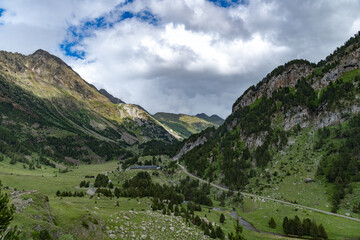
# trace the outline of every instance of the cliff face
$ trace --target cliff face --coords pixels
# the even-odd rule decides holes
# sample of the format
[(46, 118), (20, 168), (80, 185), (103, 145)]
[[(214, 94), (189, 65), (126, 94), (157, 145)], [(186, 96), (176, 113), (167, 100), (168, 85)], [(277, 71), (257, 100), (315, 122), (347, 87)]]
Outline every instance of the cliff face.
[(256, 99), (263, 97), (261, 96), (271, 97), (273, 92), (281, 88), (288, 87), (294, 87), (299, 79), (309, 76), (312, 73), (313, 69), (309, 63), (295, 63), (286, 67), (281, 74), (268, 78), (264, 78), (258, 85), (257, 87), (252, 87), (247, 90), (236, 102), (233, 106), (232, 112), (234, 112), (241, 107), (249, 106), (256, 101)]
[[(310, 127), (316, 129), (345, 122), (352, 116), (360, 112), (360, 95), (356, 92), (359, 88), (360, 83), (358, 79), (360, 74), (360, 36), (356, 35), (318, 64), (311, 63), (305, 60), (294, 60), (276, 68), (256, 85), (249, 88), (237, 100), (233, 105), (232, 113), (225, 121), (224, 125), (220, 127), (219, 134), (223, 138), (232, 132), (236, 137), (248, 147), (254, 149), (262, 146), (276, 129), (287, 132), (297, 126), (301, 128)], [(185, 156), (189, 149), (188, 145), (199, 145), (205, 142), (192, 139), (180, 152)], [(297, 85), (301, 79), (306, 86), (306, 91)], [(249, 126), (255, 130), (249, 130)], [(255, 110), (261, 108), (260, 112)], [(220, 141), (220, 138), (214, 141)]]

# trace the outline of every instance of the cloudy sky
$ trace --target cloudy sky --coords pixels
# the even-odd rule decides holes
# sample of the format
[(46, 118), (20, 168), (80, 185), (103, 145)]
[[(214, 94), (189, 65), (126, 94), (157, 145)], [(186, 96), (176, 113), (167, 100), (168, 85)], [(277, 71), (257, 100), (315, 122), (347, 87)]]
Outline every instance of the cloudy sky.
[(86, 80), (99, 88), (104, 88), (126, 102), (139, 104), (152, 113), (160, 111), (193, 114), (204, 112), (208, 114), (217, 114), (225, 118), (230, 113), (232, 104), (248, 87), (258, 82), (275, 67), (295, 58), (303, 58), (314, 62), (318, 62), (360, 30), (360, 0), (182, 0), (14, 0), (0, 0), (0, 50), (30, 54), (40, 48), (60, 57)]

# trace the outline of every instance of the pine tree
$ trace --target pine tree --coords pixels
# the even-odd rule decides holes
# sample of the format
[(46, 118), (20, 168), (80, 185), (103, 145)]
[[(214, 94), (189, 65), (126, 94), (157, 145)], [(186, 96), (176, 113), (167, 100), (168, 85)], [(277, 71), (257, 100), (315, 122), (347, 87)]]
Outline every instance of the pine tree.
[(219, 221), (220, 221), (220, 223), (224, 224), (225, 220), (225, 217), (223, 213), (221, 213)]
[(245, 239), (242, 235), (242, 231), (243, 231), (242, 227), (239, 223), (239, 221), (237, 218), (236, 225), (234, 226), (235, 228), (235, 234), (232, 232), (228, 234), (228, 236), (229, 240), (245, 240)]
[(219, 226), (218, 225), (215, 231), (216, 233), (216, 237), (222, 239), (226, 238), (225, 237), (224, 233), (221, 227)]
[(18, 240), (19, 238), (18, 233), (16, 227), (12, 229), (8, 229), (8, 227), (13, 218), (14, 210), (15, 212), (15, 208), (14, 206), (9, 204), (9, 199), (7, 195), (2, 193), (1, 191), (1, 187), (2, 185), (0, 181), (0, 239), (14, 240)]
[(318, 237), (319, 233), (319, 229), (318, 228), (315, 221), (314, 220), (311, 224), (310, 229), (310, 236), (314, 237), (314, 238)]
[(283, 225), (283, 230), (285, 234), (289, 234), (290, 233), (289, 230), (289, 222), (288, 217), (284, 217), (283, 223), (282, 227)]
[(300, 236), (302, 236), (304, 231), (303, 232), (303, 228), (302, 223), (297, 215), (296, 215), (294, 219), (294, 223), (295, 233), (293, 234)]
[(276, 228), (276, 223), (273, 217), (272, 216), (268, 223), (269, 225), (269, 227), (274, 228)]
[(320, 224), (318, 228), (319, 236), (320, 237), (324, 239), (328, 239), (328, 236), (322, 224)]

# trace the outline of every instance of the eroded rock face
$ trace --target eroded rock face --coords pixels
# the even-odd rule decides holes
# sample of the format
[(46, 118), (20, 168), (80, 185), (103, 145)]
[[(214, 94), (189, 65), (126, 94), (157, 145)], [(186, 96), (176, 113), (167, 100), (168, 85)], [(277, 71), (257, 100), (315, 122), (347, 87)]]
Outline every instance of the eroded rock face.
[(240, 101), (233, 107), (232, 112), (234, 112), (241, 107), (248, 106), (252, 104), (255, 100), (263, 96), (272, 97), (273, 92), (281, 88), (288, 87), (295, 87), (298, 80), (311, 74), (313, 69), (310, 65), (303, 63), (305, 64), (294, 64), (287, 67), (284, 72), (276, 76), (272, 77), (268, 80), (264, 78), (259, 88), (257, 89), (251, 89), (247, 91), (244, 95), (240, 97)]
[[(282, 128), (287, 131), (298, 125), (302, 128), (311, 126), (316, 129), (341, 123), (347, 120), (349, 115), (359, 113), (360, 108), (358, 103), (354, 103), (347, 107), (341, 107), (334, 109), (328, 109), (326, 105), (318, 108), (316, 112), (311, 112), (308, 108), (298, 106), (291, 109), (286, 112), (282, 112), (282, 110), (274, 115), (283, 114)], [(271, 97), (276, 90), (286, 87), (295, 87), (298, 80), (302, 78), (312, 75), (313, 69), (310, 64), (302, 63), (296, 63), (289, 66), (280, 74), (269, 79), (264, 78), (257, 88), (253, 87), (248, 89), (239, 99), (233, 107), (233, 112), (242, 107), (248, 106), (255, 102), (257, 98), (266, 97)], [(360, 48), (354, 50), (350, 50), (342, 58), (336, 57), (331, 61), (326, 64), (335, 64), (335, 67), (321, 77), (311, 77), (311, 83), (314, 90), (320, 90), (328, 86), (330, 82), (334, 82), (347, 72), (360, 68)], [(261, 146), (266, 136), (266, 133), (258, 133), (257, 135), (245, 136), (240, 136), (248, 147), (256, 147)], [(230, 130), (234, 128), (234, 124), (228, 124), (227, 128)], [(276, 119), (275, 115), (272, 120)], [(236, 124), (236, 119), (233, 120)]]
[(360, 67), (360, 48), (349, 53), (341, 58), (338, 62), (336, 67), (325, 74), (324, 75), (320, 80), (316, 81), (312, 84), (312, 87), (316, 90), (322, 89), (323, 88), (329, 85), (330, 82), (334, 82), (335, 81), (346, 72), (351, 71), (355, 69)]
[(203, 136), (199, 138), (194, 142), (189, 142), (185, 143), (185, 144), (182, 148), (177, 155), (172, 158), (174, 160), (178, 160), (185, 154), (190, 151), (197, 146), (204, 144), (207, 140), (207, 138)]

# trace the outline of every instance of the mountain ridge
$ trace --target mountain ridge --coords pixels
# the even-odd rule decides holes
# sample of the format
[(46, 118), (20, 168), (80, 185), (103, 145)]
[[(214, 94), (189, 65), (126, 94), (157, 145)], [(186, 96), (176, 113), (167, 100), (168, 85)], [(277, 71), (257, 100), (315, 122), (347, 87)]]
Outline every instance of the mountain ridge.
[(203, 130), (209, 127), (217, 127), (219, 126), (218, 122), (222, 120), (221, 118), (215, 115), (209, 117), (205, 114), (200, 115), (201, 117), (197, 115), (191, 116), (192, 115), (182, 114), (168, 113), (162, 112), (158, 112), (153, 115), (153, 117), (162, 123), (175, 131), (184, 138), (188, 138), (191, 134), (198, 133)]
[[(59, 152), (56, 146), (50, 143), (52, 135), (59, 140), (67, 138), (78, 139), (78, 142), (87, 146), (88, 150), (81, 151), (76, 156), (89, 160), (95, 146), (93, 142), (106, 142), (111, 145), (98, 143), (98, 145), (107, 148), (115, 144), (124, 152), (131, 150), (130, 146), (153, 140), (159, 140), (167, 142), (176, 141), (172, 134), (161, 125), (149, 114), (141, 108), (134, 105), (126, 105), (126, 109), (122, 110), (118, 104), (111, 103), (109, 99), (98, 92), (96, 88), (84, 80), (69, 66), (59, 58), (43, 50), (38, 50), (32, 54), (26, 56), (18, 53), (0, 52), (0, 71), (1, 79), (0, 103), (2, 110), (2, 116), (6, 123), (13, 122), (14, 126), (7, 124), (1, 126), (3, 131), (11, 131), (21, 140), (23, 135), (38, 135), (41, 140), (37, 143), (35, 148), (39, 151), (43, 144), (50, 144), (51, 151), (64, 158), (66, 153)], [(94, 159), (111, 159), (116, 150), (106, 153), (99, 149)], [(25, 113), (35, 117), (31, 118), (18, 118)], [(71, 149), (75, 148), (64, 142), (64, 147)], [(17, 116), (10, 112), (17, 108)], [(54, 135), (49, 132), (58, 132)], [(8, 141), (3, 138), (4, 144)], [(122, 152), (119, 156), (124, 155)]]
[[(300, 200), (285, 191), (292, 182), (300, 187), (291, 186), (306, 197), (306, 179), (316, 179), (318, 189), (324, 189), (327, 184), (332, 187), (328, 199), (322, 207), (329, 211), (349, 211), (341, 199), (346, 199), (347, 192), (343, 189), (358, 186), (354, 184), (360, 179), (360, 165), (357, 160), (356, 146), (360, 144), (359, 132), (360, 104), (360, 34), (358, 33), (325, 59), (314, 65), (305, 60), (294, 60), (275, 69), (256, 85), (251, 87), (242, 94), (234, 104), (232, 113), (218, 129), (209, 129), (189, 138), (173, 159), (182, 162), (190, 172), (202, 178), (225, 185), (232, 189), (245, 189), (250, 192), (271, 194), (281, 199)], [(351, 201), (347, 200), (347, 204), (356, 204), (360, 199), (356, 198)], [(280, 196), (270, 189), (283, 189)], [(302, 199), (308, 203), (312, 199)]]

